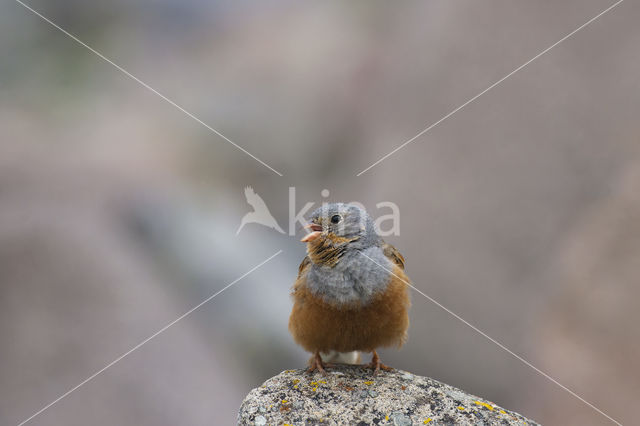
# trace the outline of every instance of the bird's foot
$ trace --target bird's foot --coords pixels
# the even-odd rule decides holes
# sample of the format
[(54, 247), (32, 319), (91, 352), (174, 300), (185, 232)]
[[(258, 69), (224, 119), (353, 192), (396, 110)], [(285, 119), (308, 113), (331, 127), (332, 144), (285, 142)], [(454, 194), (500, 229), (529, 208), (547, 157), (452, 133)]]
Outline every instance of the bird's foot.
[(370, 363), (364, 365), (365, 368), (370, 368), (374, 370), (373, 375), (378, 375), (381, 370), (386, 371), (391, 371), (394, 369), (393, 368), (386, 365), (381, 362), (379, 357), (376, 351), (373, 351), (373, 355), (372, 359)]
[(332, 368), (336, 366), (333, 364), (323, 362), (319, 352), (316, 352), (310, 360), (310, 365), (306, 372), (310, 373), (314, 373), (312, 372), (317, 371), (324, 375), (328, 374), (324, 368)]
[(367, 368), (374, 370), (373, 372), (374, 376), (377, 376), (380, 372), (381, 370), (386, 371), (392, 371), (393, 367), (388, 366), (380, 362), (375, 363), (371, 362), (372, 363), (365, 364), (364, 367)]

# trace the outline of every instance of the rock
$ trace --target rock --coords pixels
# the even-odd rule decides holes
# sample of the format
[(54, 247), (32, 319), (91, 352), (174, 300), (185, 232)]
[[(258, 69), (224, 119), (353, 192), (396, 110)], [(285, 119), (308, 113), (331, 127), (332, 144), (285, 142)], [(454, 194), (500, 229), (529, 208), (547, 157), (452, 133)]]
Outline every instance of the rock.
[(432, 379), (415, 375), (399, 370), (384, 372), (375, 377), (370, 370), (357, 366), (342, 365), (336, 369), (329, 369), (327, 376), (307, 373), (303, 370), (287, 370), (268, 380), (261, 386), (251, 391), (242, 403), (238, 417), (238, 425), (371, 425), (440, 425), (463, 424), (486, 425), (536, 425), (537, 423), (493, 403)]

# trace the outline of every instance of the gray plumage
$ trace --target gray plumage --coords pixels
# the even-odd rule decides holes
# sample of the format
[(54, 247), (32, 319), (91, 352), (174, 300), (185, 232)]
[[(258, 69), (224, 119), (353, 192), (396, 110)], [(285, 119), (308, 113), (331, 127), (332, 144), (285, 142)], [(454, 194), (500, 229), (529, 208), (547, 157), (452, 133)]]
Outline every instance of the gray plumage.
[[(323, 300), (334, 305), (344, 305), (356, 302), (365, 305), (372, 300), (374, 295), (385, 290), (390, 281), (391, 275), (388, 271), (393, 270), (393, 264), (384, 253), (384, 242), (377, 233), (373, 221), (366, 211), (355, 205), (340, 203), (325, 204), (310, 215), (310, 222), (323, 226), (323, 234), (329, 233), (342, 238), (330, 240), (329, 256), (338, 256), (339, 260), (334, 264), (312, 263), (307, 278), (307, 284), (313, 293), (323, 298)], [(332, 223), (332, 218), (337, 215), (341, 217), (339, 223)], [(365, 255), (377, 262), (368, 259)]]

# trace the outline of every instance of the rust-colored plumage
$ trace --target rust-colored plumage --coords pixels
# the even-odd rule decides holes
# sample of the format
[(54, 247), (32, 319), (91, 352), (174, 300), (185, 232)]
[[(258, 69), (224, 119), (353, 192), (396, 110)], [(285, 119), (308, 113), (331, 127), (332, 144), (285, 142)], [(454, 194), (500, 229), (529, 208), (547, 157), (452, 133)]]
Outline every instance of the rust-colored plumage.
[[(377, 295), (373, 301), (365, 306), (354, 305), (343, 307), (336, 307), (313, 295), (305, 285), (305, 278), (303, 274), (296, 282), (293, 290), (294, 305), (289, 322), (289, 329), (297, 343), (310, 352), (327, 352), (333, 350), (340, 352), (358, 351), (371, 352), (379, 347), (400, 346), (405, 342), (409, 325), (408, 310), (410, 304), (405, 283), (393, 275), (386, 291)], [(400, 268), (396, 268), (394, 274), (408, 281), (405, 274)]]
[(404, 258), (393, 246), (384, 242), (377, 233), (374, 222), (364, 209), (353, 204), (333, 203), (322, 207), (311, 214), (310, 222), (305, 226), (312, 231), (304, 236), (301, 241), (307, 243), (307, 255), (302, 262), (292, 293), (294, 304), (289, 321), (289, 329), (296, 342), (313, 354), (309, 371), (318, 370), (322, 373), (327, 365), (322, 358), (346, 362), (359, 362), (359, 352), (372, 352), (372, 361), (368, 366), (374, 369), (374, 374), (387, 367), (380, 362), (376, 349), (380, 347), (400, 346), (406, 341), (409, 324), (408, 311), (410, 303), (407, 287), (409, 280), (404, 271)]
[[(406, 340), (409, 323), (408, 312), (410, 301), (407, 289), (408, 278), (404, 272), (404, 258), (392, 245), (384, 243), (384, 254), (393, 262), (394, 267), (386, 289), (378, 294), (367, 304), (355, 303), (344, 306), (335, 306), (314, 295), (306, 284), (306, 275), (313, 261), (306, 256), (299, 268), (299, 272), (292, 294), (295, 303), (289, 320), (289, 329), (296, 342), (306, 350), (315, 354), (332, 351), (345, 352), (354, 351), (373, 352), (375, 361), (381, 366), (375, 352), (376, 348), (394, 346), (401, 347)], [(335, 263), (335, 258), (331, 258), (330, 263)], [(313, 248), (309, 255), (314, 256)], [(317, 247), (323, 247), (321, 242)]]

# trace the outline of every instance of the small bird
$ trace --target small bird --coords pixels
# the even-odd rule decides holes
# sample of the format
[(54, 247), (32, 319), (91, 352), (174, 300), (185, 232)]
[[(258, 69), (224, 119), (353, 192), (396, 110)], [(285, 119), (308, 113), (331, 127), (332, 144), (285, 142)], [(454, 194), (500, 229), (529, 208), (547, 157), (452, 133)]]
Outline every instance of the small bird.
[(335, 359), (352, 363), (359, 358), (358, 352), (372, 352), (372, 360), (366, 367), (372, 368), (375, 375), (381, 370), (392, 369), (382, 363), (376, 351), (379, 347), (402, 346), (406, 340), (409, 324), (408, 311), (410, 303), (407, 287), (409, 280), (404, 271), (404, 258), (393, 246), (383, 241), (376, 231), (374, 223), (366, 211), (353, 204), (331, 203), (323, 206), (312, 213), (307, 227), (311, 230), (301, 241), (307, 243), (307, 255), (302, 261), (292, 293), (294, 303), (289, 322), (289, 330), (298, 344), (313, 354), (308, 372), (317, 370), (325, 374), (325, 367), (332, 367), (324, 362)]
[(243, 227), (248, 223), (257, 223), (274, 229), (283, 234), (285, 233), (271, 214), (263, 199), (255, 192), (251, 186), (247, 186), (244, 191), (247, 202), (253, 207), (254, 211), (248, 213), (241, 219), (241, 223), (236, 233), (237, 236)]

